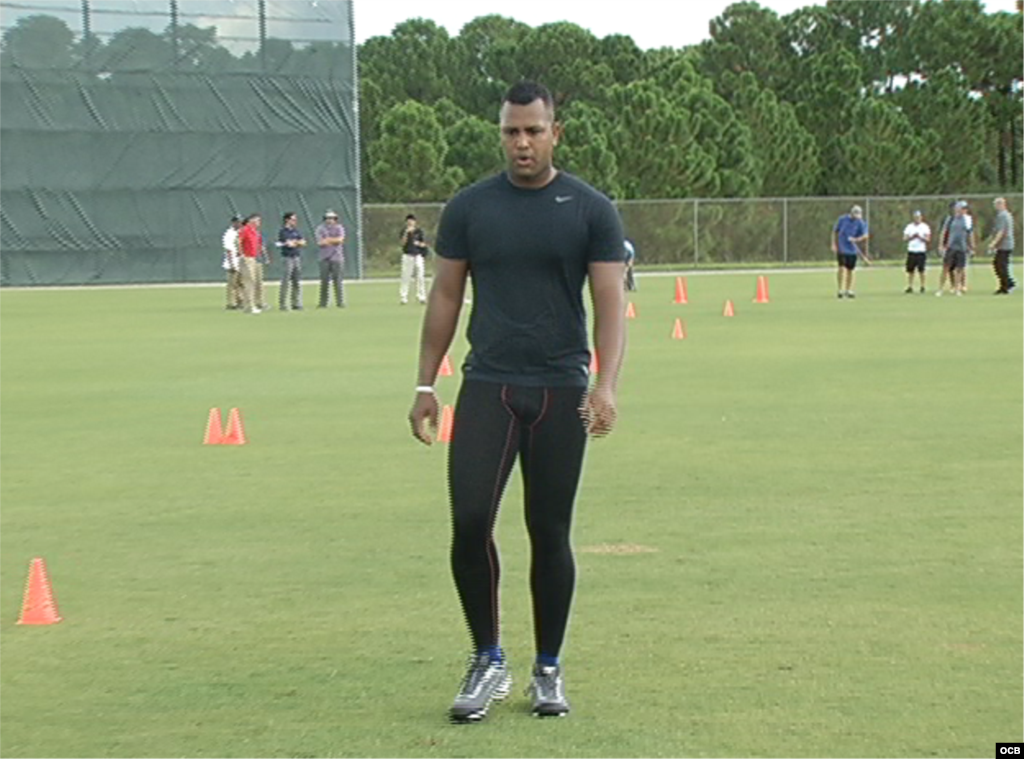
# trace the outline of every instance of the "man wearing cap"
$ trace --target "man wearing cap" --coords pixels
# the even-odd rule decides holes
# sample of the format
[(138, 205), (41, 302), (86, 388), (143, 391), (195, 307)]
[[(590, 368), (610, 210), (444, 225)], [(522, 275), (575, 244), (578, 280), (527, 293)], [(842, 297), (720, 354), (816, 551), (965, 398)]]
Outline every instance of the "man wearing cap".
[(863, 256), (868, 263), (868, 259), (857, 244), (867, 240), (869, 236), (868, 228), (862, 217), (862, 208), (858, 205), (854, 205), (848, 214), (839, 217), (833, 228), (831, 247), (832, 252), (837, 255), (838, 270), (837, 274), (838, 298), (855, 298), (854, 289), (854, 273), (857, 263), (858, 256)]
[(1001, 197), (995, 199), (993, 203), (996, 213), (993, 236), (988, 245), (988, 253), (993, 256), (993, 265), (998, 281), (997, 295), (1007, 294), (1017, 286), (1010, 272), (1010, 260), (1015, 243), (1014, 236), (1014, 219), (1008, 210), (1005, 198)]
[(243, 302), (243, 287), (240, 266), (239, 236), (238, 231), (242, 225), (241, 217), (233, 214), (228, 228), (222, 236), (222, 267), (226, 273), (227, 282), (226, 293), (226, 310), (238, 310), (242, 308)]
[(314, 231), (319, 250), (320, 286), (318, 308), (326, 308), (329, 300), (329, 284), (333, 283), (336, 305), (340, 308), (345, 307), (342, 273), (344, 263), (343, 244), (345, 237), (345, 230), (339, 222), (337, 213), (332, 210), (327, 210), (324, 215), (324, 221)]
[(906, 264), (907, 286), (904, 292), (908, 294), (913, 293), (913, 275), (916, 270), (919, 274), (920, 290), (921, 294), (925, 293), (925, 261), (928, 247), (931, 237), (931, 230), (928, 224), (923, 221), (923, 213), (919, 210), (915, 210), (912, 217), (913, 221), (905, 226), (903, 237), (907, 244), (907, 257)]
[[(953, 291), (958, 296), (962, 296), (964, 288), (964, 271), (968, 254), (972, 248), (972, 231), (967, 218), (967, 204), (963, 201), (957, 201), (954, 206), (954, 215), (945, 223), (942, 237), (943, 241), (943, 259), (944, 273), (948, 272)], [(943, 292), (941, 284), (936, 296), (942, 297)]]

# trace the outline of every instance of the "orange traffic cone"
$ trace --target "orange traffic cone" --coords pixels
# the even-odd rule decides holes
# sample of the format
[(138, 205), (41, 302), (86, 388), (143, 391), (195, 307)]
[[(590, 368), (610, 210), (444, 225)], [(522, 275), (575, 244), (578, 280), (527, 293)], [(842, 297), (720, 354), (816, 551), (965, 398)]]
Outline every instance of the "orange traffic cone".
[(441, 419), (438, 427), (437, 438), (437, 442), (450, 443), (452, 434), (453, 424), (453, 408), (449, 405), (444, 405), (442, 409)]
[(672, 339), (681, 340), (686, 338), (685, 324), (678, 318), (676, 318), (672, 334)]
[(734, 317), (734, 308), (732, 300), (727, 300), (725, 304), (723, 312), (723, 316), (728, 317)]
[(627, 306), (625, 314), (625, 318), (630, 319), (636, 319), (636, 313), (634, 304), (630, 301)]
[(247, 441), (238, 408), (232, 408), (229, 413), (229, 417), (226, 431), (221, 441), (221, 444), (228, 445), (245, 445)]
[(448, 354), (445, 354), (441, 363), (438, 375), (444, 377), (453, 376), (453, 371), (451, 362)]
[(766, 303), (770, 302), (769, 299), (768, 285), (766, 276), (758, 276), (756, 295), (754, 302), (757, 303)]
[(23, 605), (17, 624), (22, 625), (45, 625), (54, 624), (62, 620), (57, 611), (46, 569), (44, 559), (35, 557), (30, 564), (30, 569), (23, 600)]
[(215, 407), (210, 409), (209, 415), (203, 442), (204, 445), (218, 445), (223, 443), (222, 428), (222, 422), (219, 408)]
[(686, 282), (685, 277), (676, 277), (675, 300), (675, 304), (686, 304), (688, 303)]

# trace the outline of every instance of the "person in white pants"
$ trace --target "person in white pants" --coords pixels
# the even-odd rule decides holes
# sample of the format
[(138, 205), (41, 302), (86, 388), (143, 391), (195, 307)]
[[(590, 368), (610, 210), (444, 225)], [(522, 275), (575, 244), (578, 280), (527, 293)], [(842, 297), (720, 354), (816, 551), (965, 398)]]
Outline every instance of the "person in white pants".
[(402, 259), (400, 294), (400, 304), (404, 305), (408, 303), (408, 295), (412, 277), (414, 272), (416, 276), (417, 298), (420, 304), (426, 304), (425, 265), (425, 259), (428, 248), (423, 231), (418, 225), (416, 218), (413, 214), (408, 214), (400, 238), (403, 252)]

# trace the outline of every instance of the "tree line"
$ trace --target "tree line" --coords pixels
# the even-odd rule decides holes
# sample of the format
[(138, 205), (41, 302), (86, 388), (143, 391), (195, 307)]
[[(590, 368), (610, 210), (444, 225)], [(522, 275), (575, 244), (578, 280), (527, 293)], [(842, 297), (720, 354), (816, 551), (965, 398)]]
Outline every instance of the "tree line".
[(1024, 92), (1022, 12), (986, 13), (978, 0), (833, 0), (782, 16), (754, 2), (734, 3), (710, 23), (710, 38), (696, 46), (642, 51), (626, 34), (598, 38), (577, 24), (562, 22), (534, 27), (496, 14), (475, 18), (453, 37), (434, 22), (420, 17), (398, 24), (389, 36), (371, 37), (359, 49), (364, 200), (368, 202), (442, 201), (458, 188), (502, 168), (496, 130), (498, 104), (507, 85), (524, 77), (541, 81), (553, 90), (565, 134), (556, 161), (617, 199), (829, 195), (888, 195), (1019, 190), (1022, 177), (1022, 108)]
[[(502, 168), (496, 132), (498, 105), (507, 86), (522, 78), (537, 79), (553, 89), (565, 131), (557, 162), (617, 199), (999, 192), (1020, 189), (1022, 178), (1024, 83), (1022, 12), (985, 13), (980, 0), (833, 0), (782, 16), (754, 2), (734, 3), (710, 23), (709, 38), (697, 46), (641, 50), (627, 34), (598, 38), (577, 24), (562, 22), (534, 27), (496, 14), (475, 18), (454, 37), (431, 20), (416, 18), (398, 24), (390, 35), (371, 38), (358, 48), (363, 195), (364, 202), (443, 202), (458, 188)], [(178, 24), (161, 32), (127, 27), (105, 41), (88, 34), (78, 39), (62, 20), (48, 15), (25, 16), (4, 33), (0, 65), (46, 70), (137, 72), (170, 70), (213, 74), (254, 73), (288, 79), (344, 80), (351, 75), (351, 49), (340, 43), (263, 39), (257, 48), (236, 56), (218, 40), (217, 28)]]

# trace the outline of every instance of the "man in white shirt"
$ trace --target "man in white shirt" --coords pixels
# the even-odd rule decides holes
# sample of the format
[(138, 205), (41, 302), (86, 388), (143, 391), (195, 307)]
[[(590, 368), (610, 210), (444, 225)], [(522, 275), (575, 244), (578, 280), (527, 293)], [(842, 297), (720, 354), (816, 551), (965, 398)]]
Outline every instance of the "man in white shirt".
[(243, 288), (239, 257), (239, 242), (238, 231), (242, 224), (242, 218), (236, 215), (231, 217), (231, 224), (222, 236), (222, 253), (223, 257), (222, 266), (226, 273), (227, 280), (226, 297), (226, 310), (238, 310), (242, 308), (243, 296)]
[(928, 246), (931, 239), (931, 230), (928, 224), (923, 221), (923, 213), (916, 209), (913, 213), (913, 221), (905, 226), (903, 237), (907, 244), (906, 272), (907, 276), (907, 286), (904, 292), (908, 294), (913, 293), (913, 276), (915, 271), (919, 273), (920, 293), (925, 293), (925, 265)]

